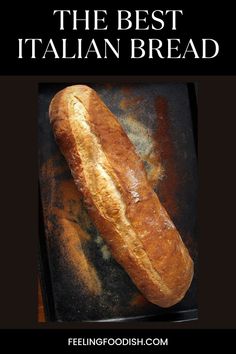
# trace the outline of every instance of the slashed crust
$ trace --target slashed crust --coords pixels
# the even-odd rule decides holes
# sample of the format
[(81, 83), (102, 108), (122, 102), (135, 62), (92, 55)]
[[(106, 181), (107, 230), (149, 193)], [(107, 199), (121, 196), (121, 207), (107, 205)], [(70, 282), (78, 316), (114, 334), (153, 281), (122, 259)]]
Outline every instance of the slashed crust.
[(148, 182), (143, 164), (127, 135), (115, 117), (105, 105), (94, 90), (84, 85), (77, 85), (66, 88), (55, 95), (50, 105), (49, 114), (55, 137), (60, 148), (68, 163), (76, 184), (82, 193), (89, 213), (101, 234), (109, 246), (115, 259), (120, 263), (143, 294), (148, 300), (162, 307), (169, 307), (180, 301), (184, 296), (191, 283), (193, 272), (193, 262), (178, 232)]

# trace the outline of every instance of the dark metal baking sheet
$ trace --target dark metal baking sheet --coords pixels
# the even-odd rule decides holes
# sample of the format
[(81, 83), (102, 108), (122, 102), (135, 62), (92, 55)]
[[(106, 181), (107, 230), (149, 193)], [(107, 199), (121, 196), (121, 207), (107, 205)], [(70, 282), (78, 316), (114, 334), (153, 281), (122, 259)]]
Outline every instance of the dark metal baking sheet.
[(195, 262), (195, 275), (191, 286), (185, 297), (179, 304), (167, 309), (163, 309), (146, 301), (132, 282), (127, 274), (112, 257), (106, 245), (88, 216), (80, 195), (76, 189), (68, 167), (54, 140), (49, 122), (48, 109), (50, 101), (56, 92), (69, 84), (40, 84), (39, 91), (38, 131), (40, 198), (41, 211), (40, 218), (40, 238), (41, 276), (48, 320), (65, 321), (116, 321), (145, 320), (174, 321), (195, 319), (197, 315), (197, 299), (196, 288), (198, 268), (197, 263), (196, 207), (197, 185), (197, 172), (196, 145), (194, 139), (194, 131), (196, 113), (193, 109), (193, 97), (188, 94), (193, 91), (193, 86), (181, 83), (135, 84), (89, 83), (95, 89), (112, 112), (117, 116), (144, 162), (149, 180), (178, 229)]

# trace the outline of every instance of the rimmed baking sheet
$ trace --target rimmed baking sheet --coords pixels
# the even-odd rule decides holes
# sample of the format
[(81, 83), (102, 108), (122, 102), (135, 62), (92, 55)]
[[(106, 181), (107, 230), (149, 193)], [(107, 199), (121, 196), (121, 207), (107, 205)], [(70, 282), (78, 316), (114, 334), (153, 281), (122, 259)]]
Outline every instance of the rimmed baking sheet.
[[(177, 227), (195, 262), (195, 274), (191, 287), (183, 300), (178, 304), (168, 309), (163, 309), (146, 301), (132, 282), (127, 274), (112, 257), (108, 248), (88, 216), (80, 194), (76, 189), (68, 167), (55, 142), (49, 122), (48, 111), (49, 104), (54, 94), (69, 84), (46, 84), (39, 85), (38, 128), (40, 202), (41, 207), (40, 220), (40, 243), (41, 275), (48, 320), (63, 321), (93, 321), (168, 320), (174, 321), (195, 319), (197, 315), (196, 283), (198, 270), (197, 263), (197, 230), (196, 226), (197, 170), (195, 135), (195, 123), (196, 113), (193, 109), (193, 85), (178, 83), (128, 84), (92, 83), (88, 85), (94, 88), (111, 111), (116, 115), (144, 162), (149, 181)], [(73, 84), (85, 84), (81, 82)]]

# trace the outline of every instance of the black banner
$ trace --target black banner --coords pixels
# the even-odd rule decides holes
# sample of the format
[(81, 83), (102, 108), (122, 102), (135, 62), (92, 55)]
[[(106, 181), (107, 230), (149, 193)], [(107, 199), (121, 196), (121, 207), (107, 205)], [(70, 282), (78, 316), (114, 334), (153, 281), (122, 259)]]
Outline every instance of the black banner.
[(132, 352), (147, 352), (151, 351), (166, 352), (170, 350), (197, 350), (203, 350), (207, 349), (225, 352), (234, 347), (235, 330), (136, 330), (107, 330), (89, 330), (82, 329), (74, 330), (57, 330), (53, 329), (49, 330), (1, 330), (0, 334), (1, 342), (1, 347), (17, 350), (23, 349), (55, 351), (70, 353), (71, 352), (127, 352), (132, 350)]
[(144, 4), (131, 7), (119, 2), (114, 9), (100, 1), (98, 6), (89, 7), (89, 2), (82, 6), (79, 2), (65, 4), (61, 7), (57, 2), (53, 3), (48, 4), (41, 3), (17, 4), (12, 8), (7, 3), (1, 13), (1, 58), (0, 75), (140, 75), (227, 75), (236, 73), (235, 62), (235, 50), (233, 34), (234, 30), (232, 8), (216, 4), (209, 8), (190, 3), (186, 6), (179, 2), (174, 4), (167, 3), (149, 7)]

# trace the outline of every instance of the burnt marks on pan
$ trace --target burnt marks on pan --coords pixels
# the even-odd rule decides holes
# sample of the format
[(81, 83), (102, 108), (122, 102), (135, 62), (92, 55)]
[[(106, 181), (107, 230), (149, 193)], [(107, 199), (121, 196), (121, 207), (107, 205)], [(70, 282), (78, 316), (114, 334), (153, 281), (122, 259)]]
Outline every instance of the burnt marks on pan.
[[(194, 168), (188, 159), (191, 159), (191, 149), (189, 149), (191, 142), (189, 138), (189, 133), (188, 128), (181, 125), (171, 111), (169, 102), (165, 96), (157, 96), (155, 99), (155, 107), (157, 123), (157, 127), (154, 135), (156, 148), (156, 153), (157, 159), (161, 161), (164, 173), (160, 182), (155, 189), (163, 205), (174, 222), (180, 233), (183, 240), (195, 262), (197, 259), (197, 249), (195, 239), (193, 236), (196, 232), (195, 227), (194, 220), (196, 212), (195, 208), (194, 197), (196, 200), (196, 181), (194, 175)], [(187, 164), (191, 166), (191, 169), (187, 168)]]
[(159, 197), (164, 206), (172, 219), (178, 214), (179, 210), (178, 202), (176, 197), (177, 195), (177, 191), (180, 185), (180, 176), (178, 175), (176, 163), (175, 148), (173, 142), (173, 138), (171, 135), (171, 129), (169, 117), (168, 107), (168, 103), (166, 98), (161, 96), (157, 96), (155, 100), (155, 106), (157, 121), (157, 128), (155, 134), (155, 149), (156, 158), (162, 162), (164, 172), (162, 180), (157, 191)]
[(144, 97), (142, 96), (128, 96), (130, 97), (125, 97), (121, 99), (119, 105), (121, 109), (125, 111), (130, 110), (135, 111), (135, 109), (140, 109), (137, 107), (143, 103), (144, 99)]

